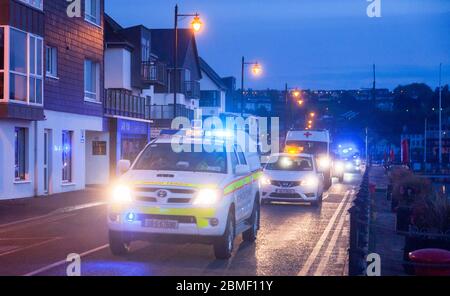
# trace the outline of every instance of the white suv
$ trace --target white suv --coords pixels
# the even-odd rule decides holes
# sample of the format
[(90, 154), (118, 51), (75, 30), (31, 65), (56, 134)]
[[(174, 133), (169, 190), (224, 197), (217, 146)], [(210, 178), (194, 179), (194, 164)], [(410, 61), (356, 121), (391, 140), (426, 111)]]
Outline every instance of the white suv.
[(147, 240), (169, 242), (195, 242), (213, 244), (216, 257), (224, 260), (231, 256), (235, 237), (242, 233), (245, 241), (255, 241), (260, 224), (260, 200), (259, 179), (262, 175), (260, 161), (257, 154), (244, 152), (240, 145), (234, 143), (229, 150), (225, 142), (216, 139), (185, 137), (176, 138), (182, 145), (184, 151), (174, 151), (174, 135), (160, 138), (152, 142), (142, 151), (133, 165), (126, 161), (119, 162), (119, 169), (126, 172), (112, 190), (108, 216), (110, 248), (114, 255), (124, 255), (129, 251), (130, 243), (136, 240)]

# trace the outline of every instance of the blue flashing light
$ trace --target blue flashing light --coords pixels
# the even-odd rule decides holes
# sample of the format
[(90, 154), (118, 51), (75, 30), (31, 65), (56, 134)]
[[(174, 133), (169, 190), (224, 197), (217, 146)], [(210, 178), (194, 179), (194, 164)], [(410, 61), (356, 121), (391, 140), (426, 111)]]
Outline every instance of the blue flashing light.
[(136, 219), (136, 215), (133, 213), (128, 213), (126, 216), (127, 221), (130, 222), (134, 222)]

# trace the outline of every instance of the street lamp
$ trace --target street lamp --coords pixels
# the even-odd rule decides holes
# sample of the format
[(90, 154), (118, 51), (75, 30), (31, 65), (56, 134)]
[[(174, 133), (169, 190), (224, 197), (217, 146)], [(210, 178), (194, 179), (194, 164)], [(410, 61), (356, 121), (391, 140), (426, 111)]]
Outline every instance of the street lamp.
[(252, 69), (252, 73), (256, 76), (259, 76), (262, 72), (262, 68), (261, 64), (258, 63), (260, 62), (247, 62), (245, 61), (245, 57), (242, 57), (241, 70), (241, 115), (243, 118), (244, 112), (244, 85), (245, 67), (248, 66), (252, 66), (251, 71)]
[[(287, 82), (285, 85), (285, 120), (286, 124), (285, 129), (286, 127), (286, 133), (287, 133), (289, 129), (288, 124), (292, 122), (293, 117), (293, 113), (294, 107), (290, 98), (294, 98), (297, 102), (300, 107), (304, 104), (304, 100), (301, 97), (301, 92), (298, 88), (290, 89), (289, 88)], [(291, 112), (288, 111), (290, 110)]]
[(178, 74), (178, 22), (180, 17), (193, 17), (193, 21), (191, 23), (192, 28), (194, 32), (199, 32), (203, 26), (203, 22), (202, 22), (198, 13), (192, 14), (180, 14), (178, 10), (178, 5), (175, 6), (174, 23), (174, 58), (173, 81), (174, 105), (174, 118), (178, 117), (177, 116), (177, 108), (178, 80), (177, 82)]

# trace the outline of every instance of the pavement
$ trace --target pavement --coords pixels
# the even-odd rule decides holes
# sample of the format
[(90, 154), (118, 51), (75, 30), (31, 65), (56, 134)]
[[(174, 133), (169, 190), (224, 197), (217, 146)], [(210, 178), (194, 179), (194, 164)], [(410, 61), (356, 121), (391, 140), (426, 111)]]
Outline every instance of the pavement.
[(323, 205), (317, 209), (308, 205), (275, 204), (263, 206), (261, 216), (261, 229), (255, 244), (244, 243), (241, 238), (236, 240), (235, 251), (230, 261), (216, 260), (211, 246), (191, 244), (178, 245), (164, 244), (157, 242), (137, 242), (132, 244), (132, 253), (124, 257), (113, 257), (108, 246), (105, 191), (93, 189), (44, 198), (0, 203), (0, 275), (10, 275), (65, 276), (69, 264), (66, 260), (69, 254), (79, 254), (81, 258), (81, 269), (82, 275), (116, 276), (121, 275), (179, 275), (183, 276), (202, 275), (280, 275), (296, 276), (301, 275), (326, 275), (339, 276), (347, 274), (347, 255), (349, 236), (349, 220), (348, 211), (361, 180), (361, 175), (347, 175), (343, 184), (334, 184), (325, 195)]
[(381, 276), (400, 276), (405, 275), (402, 264), (403, 260), (404, 236), (398, 235), (396, 232), (396, 214), (391, 211), (391, 202), (387, 198), (386, 194), (388, 182), (388, 178), (383, 167), (378, 167), (376, 166), (371, 169), (369, 176), (370, 183), (376, 184), (376, 192), (373, 197), (372, 210), (373, 216), (370, 240), (371, 240), (370, 253), (376, 253), (380, 255), (381, 259)]

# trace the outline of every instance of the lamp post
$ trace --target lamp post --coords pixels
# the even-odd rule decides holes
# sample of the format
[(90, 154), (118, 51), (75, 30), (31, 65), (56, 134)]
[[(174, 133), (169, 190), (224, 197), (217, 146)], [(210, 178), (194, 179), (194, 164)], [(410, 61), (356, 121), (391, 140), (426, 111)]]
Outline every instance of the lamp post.
[(177, 108), (178, 80), (177, 82), (178, 74), (178, 22), (180, 17), (193, 17), (193, 21), (191, 23), (192, 28), (195, 32), (199, 32), (203, 25), (203, 24), (198, 13), (192, 14), (180, 14), (179, 12), (178, 5), (175, 6), (174, 21), (174, 54), (173, 58), (174, 60), (173, 79), (173, 83), (174, 105), (174, 118), (178, 117), (177, 116), (177, 111), (176, 106)]
[(439, 84), (439, 129), (439, 170), (443, 169), (442, 168), (442, 62), (440, 65)]
[(243, 55), (242, 59), (241, 68), (241, 115), (243, 118), (244, 112), (244, 87), (245, 71), (245, 67), (248, 66), (252, 66), (252, 73), (256, 76), (260, 75), (262, 71), (262, 67), (261, 66), (257, 61), (255, 62), (247, 62), (246, 63), (245, 58)]
[[(304, 102), (301, 98), (301, 91), (297, 88), (293, 89), (289, 89), (287, 82), (285, 85), (285, 117), (286, 127), (285, 125), (286, 130), (286, 134), (287, 134), (290, 128), (289, 128), (288, 124), (291, 124), (291, 128), (293, 125), (293, 110), (294, 108), (290, 99), (291, 97), (295, 99), (299, 105), (299, 106), (303, 106)], [(291, 112), (288, 111), (291, 110)]]

